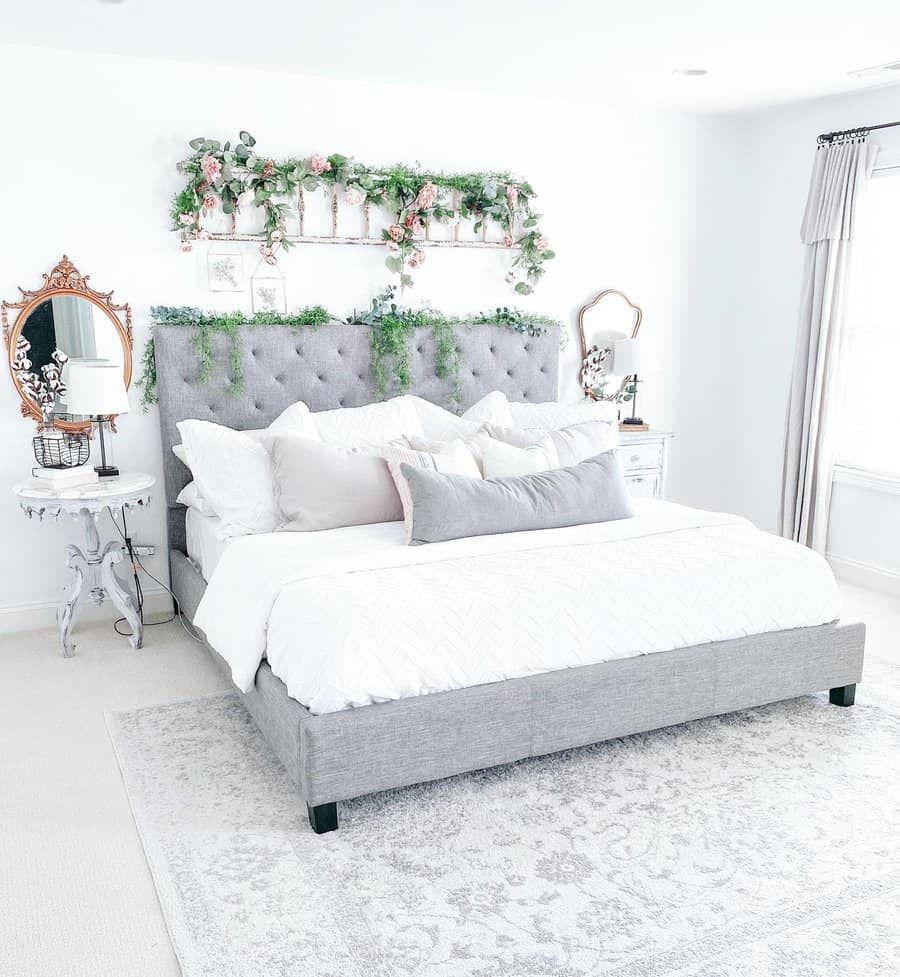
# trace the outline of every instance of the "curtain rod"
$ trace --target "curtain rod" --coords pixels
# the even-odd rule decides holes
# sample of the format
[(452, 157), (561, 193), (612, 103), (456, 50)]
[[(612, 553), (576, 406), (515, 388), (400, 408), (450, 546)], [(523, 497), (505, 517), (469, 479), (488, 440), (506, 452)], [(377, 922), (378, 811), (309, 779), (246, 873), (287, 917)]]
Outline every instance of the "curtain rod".
[(899, 121), (869, 126), (861, 126), (856, 128), (820, 134), (817, 139), (818, 144), (829, 143), (840, 138), (850, 136), (867, 134), (872, 131), (900, 126), (900, 121)]

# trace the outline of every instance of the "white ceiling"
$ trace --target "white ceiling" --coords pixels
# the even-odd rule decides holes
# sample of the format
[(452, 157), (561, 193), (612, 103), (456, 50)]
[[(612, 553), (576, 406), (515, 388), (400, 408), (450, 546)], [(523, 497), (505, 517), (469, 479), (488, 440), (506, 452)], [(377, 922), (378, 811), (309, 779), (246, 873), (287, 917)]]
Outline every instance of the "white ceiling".
[[(44, 0), (27, 3), (4, 1), (2, 41), (181, 60), (235, 64), (377, 80), (602, 100), (614, 92), (701, 112), (731, 112), (834, 93), (857, 91), (893, 80), (890, 76), (860, 81), (847, 76), (854, 69), (900, 59), (900, 4), (893, 0), (759, 0), (739, 4), (729, 0), (646, 0), (632, 3), (591, 0), (423, 0), (344, 0), (340, 3), (297, 0), (218, 0), (214, 3), (186, 0)], [(678, 67), (709, 69), (707, 77), (692, 79), (672, 77)]]

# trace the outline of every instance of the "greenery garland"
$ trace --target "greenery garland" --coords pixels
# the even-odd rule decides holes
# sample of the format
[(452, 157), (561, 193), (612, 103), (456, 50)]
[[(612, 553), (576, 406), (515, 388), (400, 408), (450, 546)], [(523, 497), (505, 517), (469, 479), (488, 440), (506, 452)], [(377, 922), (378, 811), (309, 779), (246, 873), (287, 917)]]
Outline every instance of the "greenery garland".
[[(410, 364), (411, 347), (415, 329), (430, 328), (435, 340), (435, 373), (439, 378), (452, 380), (450, 406), (459, 407), (461, 393), (460, 366), (455, 329), (478, 325), (491, 325), (538, 337), (561, 324), (555, 319), (505, 307), (465, 317), (448, 316), (429, 308), (411, 309), (399, 306), (395, 301), (396, 289), (391, 286), (373, 299), (369, 309), (353, 313), (344, 321), (348, 324), (370, 327), (376, 400), (407, 392), (412, 384)], [(193, 339), (198, 358), (198, 380), (205, 384), (212, 374), (213, 362), (212, 333), (221, 332), (231, 336), (229, 363), (231, 393), (239, 396), (243, 391), (243, 350), (240, 328), (281, 325), (299, 330), (339, 322), (321, 306), (306, 307), (293, 314), (259, 313), (249, 317), (243, 312), (210, 313), (191, 307), (156, 306), (150, 310), (154, 323), (187, 327), (195, 331)], [(158, 400), (154, 339), (150, 336), (141, 356), (142, 373), (137, 382), (142, 391), (141, 404), (145, 411)]]
[[(385, 263), (399, 278), (401, 288), (412, 284), (411, 272), (426, 260), (420, 245), (425, 223), (432, 221), (453, 225), (461, 219), (472, 219), (475, 234), (489, 221), (502, 228), (506, 247), (519, 249), (506, 278), (518, 294), (530, 294), (544, 272), (544, 263), (556, 256), (538, 226), (540, 215), (532, 208), (535, 195), (532, 185), (505, 172), (463, 173), (430, 172), (407, 166), (371, 167), (340, 154), (322, 155), (279, 161), (259, 155), (255, 150), (256, 140), (244, 130), (235, 145), (201, 137), (189, 141), (193, 154), (179, 164), (179, 170), (188, 177), (186, 186), (175, 195), (171, 209), (172, 227), (182, 233), (183, 247), (189, 251), (192, 241), (210, 237), (202, 225), (202, 219), (220, 209), (227, 215), (236, 215), (242, 206), (252, 204), (264, 210), (266, 243), (259, 247), (264, 260), (274, 264), (276, 248), (292, 246), (286, 234), (286, 220), (296, 208), (282, 198), (295, 198), (300, 189), (332, 191), (337, 184), (344, 188), (344, 202), (354, 207), (369, 203), (390, 211), (397, 218), (381, 235), (390, 253)], [(458, 211), (450, 198), (459, 194)]]

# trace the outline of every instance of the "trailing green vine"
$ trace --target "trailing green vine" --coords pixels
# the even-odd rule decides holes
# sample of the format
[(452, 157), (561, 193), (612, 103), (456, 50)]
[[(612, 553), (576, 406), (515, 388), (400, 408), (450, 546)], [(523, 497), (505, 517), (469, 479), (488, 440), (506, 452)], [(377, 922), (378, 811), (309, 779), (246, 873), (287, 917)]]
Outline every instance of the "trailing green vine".
[(506, 279), (519, 294), (530, 294), (544, 273), (544, 263), (556, 256), (538, 226), (541, 215), (534, 210), (535, 193), (531, 185), (507, 172), (447, 173), (431, 172), (401, 164), (375, 168), (340, 154), (316, 155), (279, 161), (258, 154), (254, 137), (242, 130), (236, 144), (200, 137), (190, 140), (192, 155), (178, 164), (188, 183), (173, 198), (171, 216), (173, 229), (181, 232), (184, 250), (190, 250), (193, 241), (211, 237), (203, 223), (220, 211), (234, 220), (242, 207), (255, 206), (263, 210), (265, 243), (259, 246), (264, 261), (274, 264), (277, 247), (291, 248), (286, 226), (287, 218), (300, 213), (302, 192), (323, 191), (329, 193), (342, 186), (344, 204), (366, 208), (373, 205), (390, 212), (395, 221), (381, 233), (389, 253), (385, 263), (399, 278), (401, 288), (413, 284), (409, 272), (424, 263), (425, 253), (421, 246), (427, 223), (436, 222), (454, 226), (467, 219), (472, 222), (472, 232), (478, 235), (489, 221), (504, 231), (504, 246), (517, 251)]
[[(465, 317), (448, 316), (429, 308), (413, 309), (402, 307), (395, 300), (396, 289), (392, 286), (373, 299), (369, 309), (351, 314), (344, 322), (369, 328), (376, 399), (407, 393), (412, 384), (410, 360), (413, 337), (417, 329), (430, 328), (435, 342), (435, 375), (451, 381), (451, 407), (459, 407), (461, 393), (460, 366), (456, 330), (477, 325), (492, 325), (532, 336), (545, 335), (551, 327), (560, 325), (557, 320), (505, 307)], [(198, 360), (198, 381), (208, 383), (213, 371), (213, 333), (220, 332), (230, 336), (229, 369), (231, 394), (240, 395), (244, 390), (242, 327), (282, 325), (296, 329), (313, 328), (338, 321), (321, 306), (305, 308), (294, 314), (258, 313), (248, 318), (244, 312), (208, 313), (192, 307), (157, 306), (150, 310), (155, 324), (176, 325), (194, 330), (193, 341)], [(151, 335), (146, 344), (141, 359), (142, 373), (137, 383), (142, 389), (141, 404), (145, 410), (157, 401), (157, 382), (154, 341)]]

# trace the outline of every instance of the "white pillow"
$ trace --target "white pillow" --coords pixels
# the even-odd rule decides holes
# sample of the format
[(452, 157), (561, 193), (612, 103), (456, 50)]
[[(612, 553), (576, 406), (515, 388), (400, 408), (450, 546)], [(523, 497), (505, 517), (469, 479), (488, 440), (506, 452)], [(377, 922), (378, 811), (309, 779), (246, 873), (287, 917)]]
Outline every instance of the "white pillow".
[(504, 427), (511, 427), (515, 426), (510, 410), (510, 404), (505, 394), (499, 391), (493, 391), (482, 398), (463, 413), (462, 418), (478, 423), (487, 423), (494, 424)]
[(416, 451), (411, 449), (392, 445), (385, 446), (383, 453), (401, 501), (407, 532), (411, 534), (413, 505), (409, 485), (401, 469), (402, 463), (447, 474), (458, 474), (480, 479), (482, 474), (471, 453), (462, 441), (457, 440), (443, 444), (441, 451), (432, 453)]
[(457, 440), (461, 441), (473, 456), (483, 476), (483, 459), (485, 447), (491, 438), (487, 431), (481, 430), (479, 425), (478, 431), (472, 436), (447, 440), (427, 437), (423, 438), (411, 435), (405, 439), (408, 446), (414, 450), (433, 454), (445, 452), (451, 441)]
[(549, 436), (545, 436), (538, 443), (528, 447), (518, 447), (497, 439), (490, 439), (485, 448), (483, 458), (483, 471), (485, 479), (492, 478), (532, 474), (560, 467), (557, 453), (553, 442)]
[(296, 434), (317, 441), (321, 440), (314, 417), (305, 402), (299, 401), (284, 410), (266, 429), (265, 434)]
[(521, 448), (531, 447), (541, 442), (546, 436), (548, 432), (538, 429), (528, 429), (513, 427), (504, 427), (488, 423), (486, 427), (489, 436), (514, 446)]
[(554, 430), (591, 421), (604, 421), (614, 425), (617, 419), (617, 408), (614, 403), (588, 400), (574, 403), (518, 403), (512, 402), (508, 404), (512, 422), (508, 426), (530, 429)]
[[(216, 512), (207, 500), (202, 495), (196, 485), (196, 482), (191, 481), (184, 487), (176, 498), (176, 502), (189, 508), (192, 508), (202, 515), (216, 517)], [(178, 447), (183, 448), (180, 444)]]
[(483, 430), (483, 423), (461, 417), (436, 404), (416, 396), (408, 395), (398, 399), (410, 401), (420, 420), (425, 438), (443, 442), (448, 442), (459, 438), (464, 440), (473, 437)]
[(385, 443), (410, 434), (424, 437), (424, 431), (416, 410), (409, 397), (398, 397), (388, 401), (371, 404), (355, 408), (342, 408), (314, 413), (312, 417), (321, 440), (327, 443), (350, 447), (366, 444), (378, 444)]
[(560, 467), (570, 466), (619, 446), (618, 426), (604, 421), (594, 421), (549, 431), (548, 435), (553, 442), (558, 454)]
[(403, 507), (386, 461), (382, 457), (316, 441), (296, 434), (274, 435), (269, 442), (279, 506), (283, 520), (282, 529), (297, 531), (310, 531), (401, 520), (403, 516)]
[(271, 459), (265, 447), (248, 434), (206, 421), (185, 419), (177, 424), (197, 489), (222, 521), (222, 535), (233, 536), (276, 531), (280, 522), (275, 496)]

